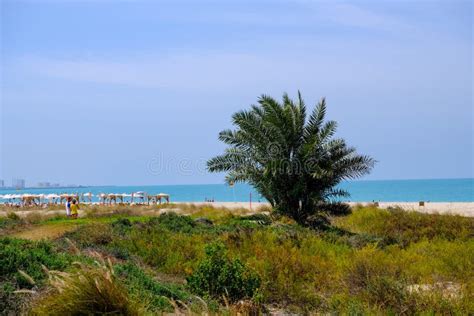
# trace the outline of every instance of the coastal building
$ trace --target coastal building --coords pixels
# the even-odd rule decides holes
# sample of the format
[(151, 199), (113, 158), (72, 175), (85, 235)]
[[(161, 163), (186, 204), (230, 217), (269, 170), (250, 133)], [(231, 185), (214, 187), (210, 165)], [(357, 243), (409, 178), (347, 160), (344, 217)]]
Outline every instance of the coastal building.
[(4, 188), (5, 186), (4, 180), (1, 180), (0, 178), (0, 188)]
[(25, 180), (23, 179), (19, 179), (13, 178), (12, 181), (12, 187), (16, 189), (21, 189), (25, 188)]
[(48, 182), (39, 182), (37, 185), (37, 187), (42, 188), (47, 188), (51, 186), (52, 185)]

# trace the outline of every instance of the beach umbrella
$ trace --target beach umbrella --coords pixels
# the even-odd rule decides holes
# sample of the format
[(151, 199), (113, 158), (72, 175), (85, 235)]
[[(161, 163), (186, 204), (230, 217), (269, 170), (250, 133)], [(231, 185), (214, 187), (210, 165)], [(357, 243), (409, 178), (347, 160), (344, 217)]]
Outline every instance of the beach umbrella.
[(90, 192), (86, 193), (84, 193), (82, 194), (83, 198), (88, 197), (90, 203), (91, 201), (92, 203), (92, 198), (94, 195)]
[(166, 199), (167, 203), (169, 203), (169, 199), (170, 195), (165, 193), (159, 193), (157, 196), (158, 200), (159, 199), (161, 205), (161, 199), (164, 198)]

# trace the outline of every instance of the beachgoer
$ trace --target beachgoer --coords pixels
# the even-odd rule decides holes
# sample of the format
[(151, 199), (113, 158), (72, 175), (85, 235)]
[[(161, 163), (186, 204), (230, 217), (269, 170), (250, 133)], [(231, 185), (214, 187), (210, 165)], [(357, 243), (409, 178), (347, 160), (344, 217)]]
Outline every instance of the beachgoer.
[(71, 197), (68, 197), (66, 200), (65, 209), (66, 207), (66, 214), (68, 218), (71, 214), (71, 199), (72, 201)]
[(74, 219), (77, 219), (78, 215), (78, 211), (79, 207), (77, 202), (74, 198), (72, 201), (72, 203), (70, 208), (71, 210), (70, 209), (71, 213), (71, 217)]

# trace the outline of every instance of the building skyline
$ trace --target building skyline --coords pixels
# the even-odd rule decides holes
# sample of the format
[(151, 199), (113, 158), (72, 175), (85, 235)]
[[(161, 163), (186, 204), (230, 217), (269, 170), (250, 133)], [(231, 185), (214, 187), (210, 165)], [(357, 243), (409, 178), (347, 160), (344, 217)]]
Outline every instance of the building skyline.
[(25, 186), (26, 183), (24, 179), (17, 178), (13, 178), (12, 181), (12, 187), (16, 189), (21, 189), (25, 188), (26, 184)]

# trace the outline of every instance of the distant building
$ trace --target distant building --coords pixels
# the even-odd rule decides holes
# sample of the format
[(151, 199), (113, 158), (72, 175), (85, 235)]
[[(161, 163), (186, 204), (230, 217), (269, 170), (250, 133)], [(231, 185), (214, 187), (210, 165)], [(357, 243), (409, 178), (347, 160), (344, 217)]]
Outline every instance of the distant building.
[(1, 180), (0, 178), (0, 188), (4, 188), (5, 186), (4, 180)]
[(12, 179), (12, 187), (16, 189), (21, 189), (25, 188), (25, 180), (23, 179), (14, 179), (16, 178)]
[(40, 182), (36, 185), (40, 188), (47, 188), (51, 186), (49, 182)]

